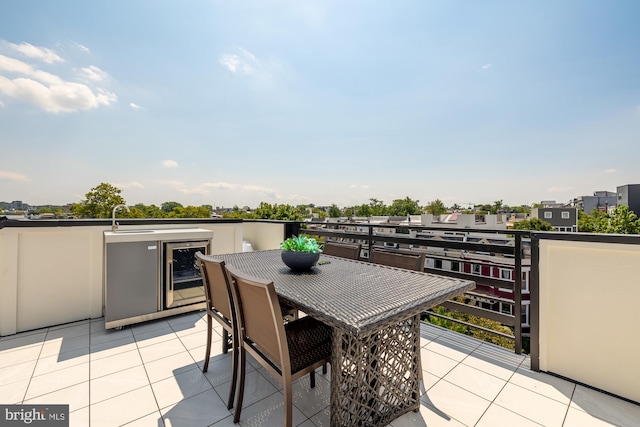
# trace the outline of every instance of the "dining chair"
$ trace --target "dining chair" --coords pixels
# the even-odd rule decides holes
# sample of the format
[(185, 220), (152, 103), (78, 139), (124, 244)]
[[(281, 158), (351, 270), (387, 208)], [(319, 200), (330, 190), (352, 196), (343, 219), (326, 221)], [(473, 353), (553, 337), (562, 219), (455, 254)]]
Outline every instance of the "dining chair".
[(203, 370), (207, 373), (211, 351), (213, 318), (217, 321), (223, 329), (222, 351), (226, 354), (230, 348), (233, 349), (232, 358), (232, 381), (227, 405), (228, 409), (232, 408), (236, 389), (238, 366), (238, 355), (236, 339), (238, 335), (238, 330), (230, 285), (226, 274), (225, 261), (204, 255), (199, 251), (195, 255), (200, 269), (205, 291), (207, 323), (207, 340)]
[[(369, 258), (370, 262), (383, 265), (424, 272), (425, 256), (427, 255), (423, 252), (419, 253), (415, 252), (397, 250), (393, 250), (385, 248), (372, 248)], [(421, 381), (423, 378), (421, 358), (418, 356), (418, 375)]]
[(282, 317), (280, 304), (273, 282), (248, 276), (228, 264), (226, 267), (229, 278), (240, 336), (239, 343), (240, 364), (239, 389), (233, 423), (239, 423), (244, 393), (246, 353), (248, 353), (282, 384), (284, 393), (285, 427), (292, 427), (292, 382), (309, 372), (311, 388), (315, 387), (315, 370), (330, 361), (331, 353), (331, 327), (308, 316), (284, 324)]
[(425, 252), (416, 252), (392, 250), (380, 248), (372, 248), (369, 259), (373, 263), (418, 271), (424, 271), (425, 256)]
[(348, 259), (358, 260), (360, 256), (361, 248), (362, 245), (360, 243), (356, 243), (330, 242), (325, 242), (323, 250), (323, 253), (327, 255), (331, 255)]

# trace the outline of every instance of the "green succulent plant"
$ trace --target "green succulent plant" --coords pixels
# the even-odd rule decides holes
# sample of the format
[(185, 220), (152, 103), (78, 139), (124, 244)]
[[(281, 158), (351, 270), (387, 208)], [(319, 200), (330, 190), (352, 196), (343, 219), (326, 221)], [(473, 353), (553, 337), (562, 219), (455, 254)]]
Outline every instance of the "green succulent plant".
[(321, 247), (314, 238), (310, 238), (307, 236), (302, 235), (298, 236), (294, 236), (283, 241), (280, 245), (281, 249), (288, 251), (318, 253), (322, 251)]

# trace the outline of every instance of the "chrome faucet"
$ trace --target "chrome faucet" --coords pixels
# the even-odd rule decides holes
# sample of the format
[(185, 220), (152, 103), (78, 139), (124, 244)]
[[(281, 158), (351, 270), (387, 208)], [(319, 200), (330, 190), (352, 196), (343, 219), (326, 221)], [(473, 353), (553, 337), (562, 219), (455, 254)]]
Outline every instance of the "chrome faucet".
[(112, 213), (112, 231), (114, 232), (118, 230), (119, 224), (115, 219), (116, 211), (120, 208), (125, 208), (129, 213), (130, 211), (130, 210), (126, 205), (122, 204), (117, 204), (119, 205), (114, 206)]

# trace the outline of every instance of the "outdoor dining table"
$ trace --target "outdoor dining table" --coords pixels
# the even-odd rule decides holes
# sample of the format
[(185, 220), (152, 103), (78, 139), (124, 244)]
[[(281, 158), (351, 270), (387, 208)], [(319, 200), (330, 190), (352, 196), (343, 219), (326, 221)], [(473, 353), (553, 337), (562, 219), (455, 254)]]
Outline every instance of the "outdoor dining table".
[(324, 255), (320, 256), (319, 263), (309, 271), (293, 272), (281, 261), (281, 250), (272, 250), (219, 255), (227, 263), (250, 275), (272, 281), (281, 300), (332, 327), (331, 395), (330, 409), (332, 426), (377, 426), (386, 425), (403, 414), (420, 409), (420, 316), (422, 312), (451, 298), (475, 287), (475, 282)]

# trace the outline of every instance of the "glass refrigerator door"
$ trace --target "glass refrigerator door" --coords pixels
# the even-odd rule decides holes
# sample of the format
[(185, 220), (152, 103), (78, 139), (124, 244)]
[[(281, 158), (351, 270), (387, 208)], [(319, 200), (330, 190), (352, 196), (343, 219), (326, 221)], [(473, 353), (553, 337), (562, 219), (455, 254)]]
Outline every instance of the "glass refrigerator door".
[(205, 296), (203, 284), (199, 268), (195, 260), (195, 253), (199, 251), (206, 255), (209, 251), (209, 242), (181, 242), (179, 243), (167, 243), (165, 249), (166, 258), (165, 293), (165, 308), (171, 308), (205, 301)]

